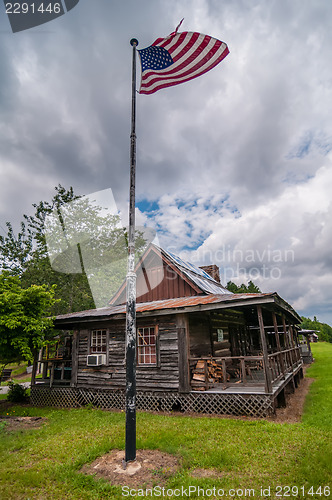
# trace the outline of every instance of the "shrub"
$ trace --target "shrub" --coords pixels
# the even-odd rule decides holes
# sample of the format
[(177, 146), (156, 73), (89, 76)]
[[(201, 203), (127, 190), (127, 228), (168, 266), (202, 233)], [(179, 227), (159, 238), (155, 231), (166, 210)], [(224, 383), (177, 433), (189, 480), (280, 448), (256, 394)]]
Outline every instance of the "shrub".
[(7, 394), (7, 399), (8, 401), (18, 403), (27, 401), (28, 397), (27, 390), (24, 386), (17, 383), (11, 382), (9, 382), (9, 390)]

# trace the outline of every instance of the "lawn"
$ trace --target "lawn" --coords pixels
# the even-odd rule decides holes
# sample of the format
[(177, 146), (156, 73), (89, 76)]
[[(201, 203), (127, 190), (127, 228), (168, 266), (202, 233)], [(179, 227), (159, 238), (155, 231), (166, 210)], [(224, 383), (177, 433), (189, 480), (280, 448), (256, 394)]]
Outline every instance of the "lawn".
[[(213, 488), (221, 489), (232, 498), (313, 498), (329, 498), (327, 486), (332, 487), (332, 344), (320, 343), (312, 346), (316, 361), (306, 374), (317, 379), (312, 385), (306, 403), (302, 422), (295, 424), (279, 424), (264, 420), (245, 420), (218, 418), (155, 415), (141, 412), (137, 416), (137, 447), (143, 449), (157, 449), (178, 456), (181, 461), (181, 469), (167, 481), (168, 496), (159, 490), (161, 498), (170, 498), (173, 491), (178, 497), (182, 486), (185, 493), (189, 494), (188, 487), (192, 487), (190, 498), (221, 498), (213, 493)], [(113, 449), (124, 449), (124, 437), (125, 417), (122, 412), (109, 412), (91, 408), (67, 410), (30, 408), (18, 406), (10, 409), (10, 414), (48, 417), (46, 423), (39, 428), (14, 432), (1, 431), (0, 450), (0, 499), (7, 499), (110, 499), (125, 498), (121, 486), (113, 486), (104, 480), (80, 474), (79, 469), (85, 464)], [(194, 469), (211, 469), (219, 475), (208, 478), (198, 478), (192, 476)], [(202, 491), (194, 493), (194, 487), (200, 487)]]
[[(15, 383), (31, 382), (31, 373), (29, 374), (26, 373), (27, 368), (28, 364), (27, 362), (21, 361), (23, 362), (6, 365), (6, 368), (11, 369), (12, 369), (11, 378)], [(8, 385), (8, 382), (4, 382), (0, 384), (1, 386)]]

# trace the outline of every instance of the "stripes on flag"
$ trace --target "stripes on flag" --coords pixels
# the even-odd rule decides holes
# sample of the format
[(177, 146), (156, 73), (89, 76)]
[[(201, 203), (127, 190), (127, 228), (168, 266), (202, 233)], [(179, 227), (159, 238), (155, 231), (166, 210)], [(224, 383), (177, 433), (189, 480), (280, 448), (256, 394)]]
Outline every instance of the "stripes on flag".
[(223, 42), (210, 36), (194, 32), (185, 32), (179, 33), (175, 32), (163, 39), (157, 39), (151, 46), (144, 49), (138, 50), (140, 56), (142, 71), (140, 94), (151, 94), (163, 88), (183, 83), (199, 76), (205, 73), (217, 65), (226, 57), (229, 52), (227, 45)]

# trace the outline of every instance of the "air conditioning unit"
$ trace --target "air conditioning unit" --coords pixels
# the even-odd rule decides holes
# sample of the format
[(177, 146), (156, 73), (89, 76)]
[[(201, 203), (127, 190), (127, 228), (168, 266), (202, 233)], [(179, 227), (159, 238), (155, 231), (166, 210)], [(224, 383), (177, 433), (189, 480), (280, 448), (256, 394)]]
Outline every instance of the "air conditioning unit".
[(101, 366), (106, 364), (106, 354), (92, 354), (87, 356), (87, 366), (92, 366), (96, 367), (97, 366)]

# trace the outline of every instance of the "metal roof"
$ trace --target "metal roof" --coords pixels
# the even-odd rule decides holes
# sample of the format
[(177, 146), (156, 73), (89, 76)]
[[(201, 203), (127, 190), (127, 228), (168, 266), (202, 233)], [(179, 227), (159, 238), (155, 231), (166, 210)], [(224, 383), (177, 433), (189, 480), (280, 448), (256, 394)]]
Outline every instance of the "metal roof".
[(200, 268), (190, 263), (185, 261), (172, 253), (154, 245), (166, 258), (170, 261), (184, 274), (205, 293), (214, 294), (233, 294), (220, 283), (214, 279), (207, 272)]
[[(254, 293), (252, 294), (213, 294), (197, 296), (176, 298), (137, 304), (136, 311), (138, 316), (151, 312), (158, 314), (174, 314), (180, 311), (186, 310), (190, 311), (198, 307), (199, 309), (204, 310), (215, 308), (216, 304), (220, 304), (220, 308), (236, 307), (266, 303), (276, 303), (283, 309), (285, 309), (296, 318), (300, 319), (297, 314), (288, 303), (279, 297), (277, 293)], [(79, 323), (85, 320), (103, 320), (119, 316), (121, 319), (126, 314), (126, 305), (112, 306), (57, 316), (55, 322), (55, 326), (61, 327), (61, 325)]]
[(233, 295), (233, 293), (225, 288), (211, 277), (209, 279), (203, 278), (185, 269), (181, 269), (184, 274), (200, 288), (203, 292), (211, 294), (218, 294)]
[[(140, 267), (151, 250), (157, 253), (163, 260), (167, 264), (175, 270), (179, 276), (191, 286), (197, 293), (210, 294), (221, 294), (234, 295), (218, 281), (217, 281), (204, 270), (184, 260), (172, 253), (152, 243), (150, 243), (146, 250), (139, 260), (136, 265), (135, 272), (137, 273)], [(119, 303), (119, 299), (121, 296), (121, 301), (125, 302), (125, 293), (126, 281), (125, 281), (110, 301), (110, 304), (114, 304)]]
[(170, 259), (174, 261), (175, 263), (181, 267), (193, 272), (203, 277), (208, 279), (212, 279), (210, 275), (207, 272), (200, 268), (195, 266), (192, 264), (183, 260), (183, 259), (176, 255), (159, 247), (159, 250), (170, 257)]

